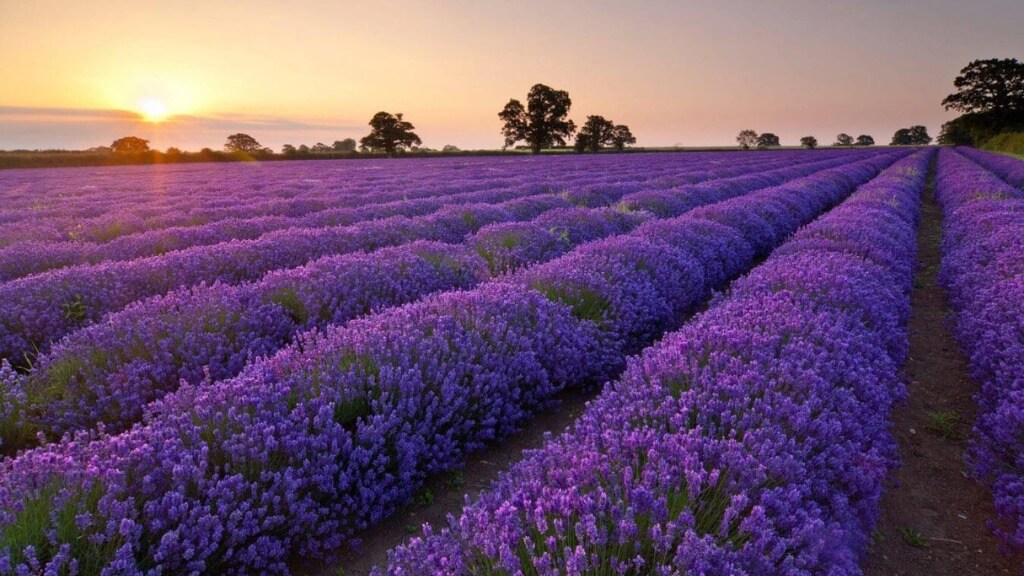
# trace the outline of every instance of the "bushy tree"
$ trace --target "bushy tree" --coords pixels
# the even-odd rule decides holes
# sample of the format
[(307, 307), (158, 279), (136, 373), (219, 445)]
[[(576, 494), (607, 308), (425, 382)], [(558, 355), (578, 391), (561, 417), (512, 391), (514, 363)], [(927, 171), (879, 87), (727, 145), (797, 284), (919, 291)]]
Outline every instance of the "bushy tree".
[(535, 155), (543, 149), (555, 145), (565, 146), (567, 140), (575, 133), (576, 127), (572, 120), (567, 119), (571, 105), (571, 99), (566, 91), (554, 89), (543, 84), (535, 84), (528, 93), (526, 107), (518, 99), (511, 99), (498, 115), (503, 124), (504, 147), (513, 146), (516, 142), (525, 141)]
[(758, 134), (753, 130), (748, 129), (740, 131), (736, 139), (737, 143), (745, 150), (749, 150), (751, 146), (755, 146), (758, 141)]
[(909, 128), (901, 128), (895, 132), (890, 145), (917, 146), (927, 145), (931, 143), (932, 139), (928, 133), (926, 127), (920, 125), (916, 125)]
[(817, 147), (818, 143), (817, 139), (813, 136), (805, 136), (800, 139), (800, 145), (809, 149), (813, 149)]
[(611, 143), (612, 133), (614, 129), (614, 123), (599, 115), (590, 115), (576, 136), (575, 146), (576, 150), (581, 152), (586, 150), (597, 151), (605, 145)]
[(307, 145), (303, 144), (298, 147), (297, 152), (301, 155), (305, 155), (310, 153), (310, 147)]
[(257, 140), (248, 134), (241, 133), (237, 133), (228, 137), (224, 147), (225, 152), (255, 153), (260, 152), (263, 147)]
[(460, 150), (457, 146), (448, 144), (450, 145), (445, 145), (442, 149), (443, 154), (444, 153), (456, 153), (460, 152)]
[(332, 148), (323, 143), (317, 143), (311, 147), (311, 152), (315, 154), (323, 154), (331, 152)]
[(628, 126), (620, 124), (621, 125), (615, 125), (612, 131), (611, 145), (618, 151), (623, 151), (627, 145), (632, 145), (636, 144), (636, 139), (630, 130)]
[(116, 139), (110, 146), (111, 151), (115, 153), (140, 153), (149, 151), (149, 140), (131, 136)]
[(861, 134), (856, 138), (855, 145), (860, 146), (874, 146), (875, 142), (872, 136), (868, 135)]
[(954, 80), (956, 92), (947, 96), (942, 102), (945, 109), (963, 112), (961, 116), (944, 124), (938, 139), (940, 144), (979, 145), (999, 133), (1010, 131), (1024, 131), (1024, 64), (1015, 59), (996, 59), (972, 60)]
[(763, 133), (757, 137), (756, 143), (758, 148), (766, 148), (777, 147), (781, 146), (779, 137), (772, 133)]
[(957, 91), (943, 99), (942, 104), (948, 110), (954, 110), (965, 113), (1002, 113), (1024, 110), (1024, 64), (1015, 59), (987, 59), (971, 61), (953, 81)]
[(404, 120), (402, 113), (392, 114), (383, 111), (375, 114), (369, 123), (372, 129), (370, 133), (360, 140), (360, 145), (366, 150), (384, 152), (390, 157), (397, 151), (416, 145), (422, 144), (421, 139), (412, 130), (416, 128), (409, 122)]
[(286, 156), (293, 156), (297, 155), (298, 151), (294, 145), (290, 144), (284, 144), (282, 147), (282, 154)]
[(588, 150), (595, 152), (606, 146), (611, 146), (620, 152), (628, 145), (635, 144), (636, 140), (627, 125), (617, 125), (601, 116), (597, 115), (587, 116), (587, 120), (577, 135), (574, 147), (579, 153)]
[(334, 142), (332, 148), (334, 151), (341, 152), (356, 152), (358, 144), (354, 139), (350, 138), (346, 138), (346, 139)]
[(833, 146), (852, 146), (854, 143), (854, 139), (849, 135), (845, 133), (840, 133), (836, 138), (836, 140)]

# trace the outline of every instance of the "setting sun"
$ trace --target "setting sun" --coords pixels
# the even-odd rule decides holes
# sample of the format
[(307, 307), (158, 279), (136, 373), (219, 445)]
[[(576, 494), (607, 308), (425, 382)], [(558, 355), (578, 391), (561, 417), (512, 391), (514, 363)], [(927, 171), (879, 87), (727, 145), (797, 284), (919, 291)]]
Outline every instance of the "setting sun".
[(151, 122), (159, 122), (165, 119), (168, 115), (167, 106), (161, 101), (154, 98), (149, 98), (139, 102), (139, 111), (145, 120)]

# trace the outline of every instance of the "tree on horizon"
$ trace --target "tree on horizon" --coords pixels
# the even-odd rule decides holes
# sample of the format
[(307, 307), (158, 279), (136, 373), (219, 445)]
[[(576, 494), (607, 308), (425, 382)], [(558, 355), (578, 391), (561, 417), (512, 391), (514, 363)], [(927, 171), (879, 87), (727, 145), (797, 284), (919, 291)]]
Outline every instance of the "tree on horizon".
[(128, 136), (114, 140), (110, 147), (111, 151), (115, 153), (137, 153), (148, 152), (150, 149), (149, 144), (149, 140), (133, 136)]
[(343, 152), (356, 152), (358, 144), (353, 138), (346, 138), (343, 140), (333, 142), (332, 148), (334, 151)]
[(918, 146), (931, 144), (932, 138), (928, 133), (926, 127), (921, 125), (916, 125), (909, 128), (901, 128), (895, 132), (890, 145)]
[(751, 146), (756, 146), (758, 139), (758, 134), (754, 130), (747, 129), (740, 131), (736, 139), (737, 143), (745, 150), (749, 150)]
[(225, 151), (231, 153), (246, 153), (250, 154), (262, 152), (264, 147), (254, 138), (247, 134), (241, 133), (237, 133), (228, 137), (224, 147)]
[(503, 149), (513, 146), (516, 142), (525, 141), (533, 154), (537, 154), (543, 149), (555, 145), (564, 146), (576, 131), (575, 123), (567, 118), (571, 105), (571, 99), (566, 91), (554, 89), (543, 84), (535, 84), (528, 93), (526, 107), (518, 99), (510, 99), (498, 116), (503, 123), (502, 132), (504, 139)]
[(769, 148), (781, 146), (779, 136), (769, 132), (768, 133), (764, 133), (758, 136), (756, 143), (758, 148)]
[(370, 133), (359, 141), (361, 146), (364, 150), (384, 152), (389, 158), (396, 152), (412, 146), (423, 144), (418, 135), (411, 131), (416, 128), (409, 122), (404, 120), (402, 113), (393, 114), (382, 111), (375, 114), (369, 123), (372, 129)]
[(973, 60), (962, 69), (954, 81), (955, 92), (941, 101), (945, 109), (960, 111), (962, 115), (943, 124), (938, 140), (940, 144), (957, 145), (979, 145), (999, 133), (1009, 131), (1024, 131), (1024, 64), (1015, 58), (1000, 59), (999, 58)]
[(805, 136), (800, 139), (800, 145), (809, 149), (813, 149), (817, 147), (818, 143), (817, 139), (813, 136)]
[(851, 146), (855, 143), (853, 137), (848, 134), (844, 133), (837, 134), (836, 140), (833, 146)]

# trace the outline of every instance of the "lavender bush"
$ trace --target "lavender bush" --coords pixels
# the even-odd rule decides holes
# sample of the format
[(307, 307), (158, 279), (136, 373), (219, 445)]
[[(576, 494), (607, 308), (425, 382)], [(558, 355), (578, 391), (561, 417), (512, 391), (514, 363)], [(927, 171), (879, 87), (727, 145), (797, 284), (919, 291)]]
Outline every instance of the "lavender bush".
[[(0, 572), (77, 569), (81, 573), (150, 571), (250, 573), (283, 572), (291, 554), (323, 555), (404, 503), (427, 475), (456, 466), (467, 452), (503, 437), (562, 388), (603, 382), (623, 363), (626, 352), (658, 336), (635, 320), (640, 317), (665, 326), (683, 319), (687, 307), (712, 289), (703, 270), (724, 268), (722, 253), (680, 243), (715, 224), (686, 215), (672, 219), (676, 228), (695, 230), (650, 240), (638, 233), (580, 248), (538, 268), (486, 283), (471, 291), (445, 293), (306, 336), (271, 357), (251, 364), (233, 379), (185, 386), (151, 406), (145, 421), (118, 435), (91, 434), (33, 450), (5, 462), (0, 477), (0, 529), (4, 535)], [(784, 209), (805, 201), (827, 210), (906, 152), (880, 154), (730, 202), (730, 211), (759, 213), (778, 239), (815, 217), (813, 210)], [(740, 270), (751, 267), (756, 251), (748, 247), (749, 261), (729, 265)], [(717, 213), (725, 222), (746, 222), (723, 211)], [(540, 291), (529, 288), (536, 283), (563, 289)], [(745, 227), (735, 231), (747, 242)], [(697, 254), (711, 258), (706, 267)]]
[(939, 158), (936, 193), (945, 216), (942, 244), (943, 254), (940, 278), (948, 290), (958, 339), (968, 355), (972, 374), (982, 385), (977, 397), (979, 413), (969, 451), (969, 458), (977, 478), (991, 488), (1000, 522), (992, 524), (1010, 548), (1024, 548), (1024, 310), (1021, 305), (1024, 292), (1024, 193), (957, 152), (943, 149)]
[[(882, 481), (896, 456), (888, 418), (890, 406), (905, 393), (897, 372), (905, 355), (911, 281), (902, 271), (914, 258), (918, 203), (931, 153), (923, 152), (902, 161), (859, 189), (849, 200), (805, 228), (698, 317), (630, 361), (626, 373), (591, 404), (570, 431), (531, 452), (439, 532), (426, 527), (424, 535), (393, 551), (386, 574), (859, 574), (858, 561), (875, 520)], [(890, 251), (887, 260), (900, 263), (892, 269), (863, 254)], [(847, 225), (848, 220), (874, 224), (869, 231)], [(825, 249), (807, 241), (823, 237), (833, 240)]]

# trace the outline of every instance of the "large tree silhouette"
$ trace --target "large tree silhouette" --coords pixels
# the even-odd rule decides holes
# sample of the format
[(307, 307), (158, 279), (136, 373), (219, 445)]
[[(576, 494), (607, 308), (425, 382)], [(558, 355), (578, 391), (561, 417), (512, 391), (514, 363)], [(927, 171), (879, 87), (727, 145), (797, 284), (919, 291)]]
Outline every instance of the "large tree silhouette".
[(749, 150), (750, 147), (757, 145), (758, 135), (754, 130), (747, 129), (741, 131), (736, 138), (737, 143), (745, 150)]
[(150, 151), (149, 144), (149, 140), (131, 136), (116, 139), (111, 145), (111, 151), (117, 153), (138, 153)]
[(926, 127), (920, 125), (916, 125), (909, 128), (901, 128), (895, 132), (890, 145), (897, 145), (914, 146), (927, 145), (931, 143), (932, 139), (928, 133)]
[(535, 155), (543, 149), (555, 145), (565, 146), (566, 142), (575, 132), (575, 123), (567, 118), (571, 105), (571, 99), (566, 91), (557, 90), (543, 84), (536, 84), (529, 90), (526, 107), (518, 99), (511, 99), (497, 116), (503, 121), (502, 133), (504, 137), (504, 147), (513, 146), (516, 142), (525, 141)]
[(1024, 64), (1015, 59), (988, 59), (971, 61), (954, 80), (956, 92), (946, 97), (941, 103), (948, 110), (954, 110), (965, 113), (985, 113), (989, 112), (1002, 113), (1024, 110)]
[(415, 145), (423, 144), (421, 139), (412, 131), (415, 127), (409, 122), (403, 119), (403, 113), (393, 114), (384, 111), (376, 113), (369, 123), (372, 129), (370, 133), (360, 140), (360, 145), (367, 150), (373, 151), (384, 152), (390, 157), (397, 151)]
[(257, 140), (248, 134), (241, 133), (237, 133), (228, 137), (224, 147), (225, 151), (230, 152), (255, 153), (262, 151), (263, 147)]
[(996, 59), (972, 60), (953, 81), (956, 92), (943, 99), (942, 104), (948, 110), (961, 111), (962, 115), (944, 124), (938, 139), (940, 144), (979, 145), (1000, 132), (1024, 130), (1024, 64), (1015, 59)]

